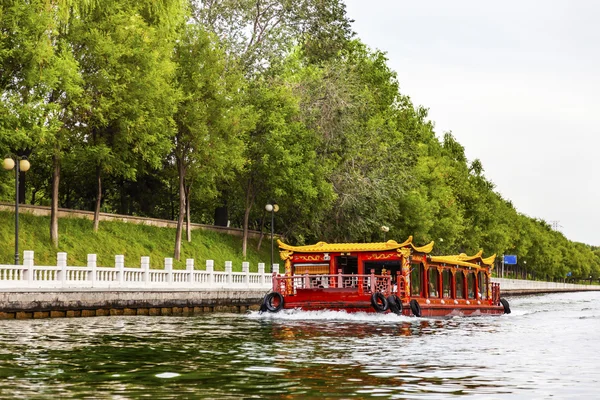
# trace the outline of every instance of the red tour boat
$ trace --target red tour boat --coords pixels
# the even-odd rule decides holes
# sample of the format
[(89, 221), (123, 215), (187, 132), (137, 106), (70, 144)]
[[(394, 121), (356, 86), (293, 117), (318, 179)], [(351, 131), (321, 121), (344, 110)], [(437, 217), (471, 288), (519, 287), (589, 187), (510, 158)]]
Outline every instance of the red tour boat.
[(353, 243), (331, 244), (320, 242), (314, 245), (300, 246), (291, 246), (279, 241), (280, 255), (285, 264), (285, 275), (274, 273), (272, 279), (273, 289), (264, 299), (260, 310), (274, 312), (285, 309), (320, 310), (344, 310), (350, 312), (391, 312), (401, 315), (422, 317), (435, 317), (459, 315), (481, 315), (510, 313), (509, 303), (500, 297), (500, 284), (490, 282), (495, 255), (482, 259), (482, 251), (472, 256), (465, 255), (437, 256), (430, 255), (434, 242), (417, 248), (410, 237), (403, 244), (392, 240), (382, 243)]

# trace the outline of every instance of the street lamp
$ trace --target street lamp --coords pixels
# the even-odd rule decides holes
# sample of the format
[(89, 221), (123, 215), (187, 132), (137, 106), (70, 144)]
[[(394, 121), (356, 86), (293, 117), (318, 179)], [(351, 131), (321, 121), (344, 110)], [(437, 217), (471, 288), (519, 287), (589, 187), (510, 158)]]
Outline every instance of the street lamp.
[(382, 225), (381, 228), (380, 228), (383, 233), (383, 239), (385, 243), (386, 240), (386, 233), (389, 232), (389, 227), (384, 225)]
[(6, 170), (10, 170), (15, 169), (15, 265), (19, 265), (18, 235), (19, 229), (19, 175), (20, 171), (26, 172), (30, 169), (30, 164), (28, 160), (15, 155), (16, 156), (7, 156), (3, 161), (3, 168)]
[(273, 273), (274, 253), (274, 213), (278, 212), (279, 208), (280, 207), (276, 204), (268, 204), (264, 207), (266, 211), (271, 213), (271, 260), (270, 273)]

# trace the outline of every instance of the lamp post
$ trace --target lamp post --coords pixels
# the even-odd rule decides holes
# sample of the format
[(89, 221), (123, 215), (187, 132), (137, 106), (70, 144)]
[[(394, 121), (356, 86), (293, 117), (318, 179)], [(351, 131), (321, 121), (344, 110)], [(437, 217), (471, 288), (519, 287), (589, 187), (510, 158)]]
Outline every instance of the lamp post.
[(274, 253), (274, 213), (278, 212), (279, 208), (280, 207), (276, 204), (270, 204), (270, 203), (265, 206), (266, 211), (271, 213), (271, 256), (270, 273), (273, 273)]
[(381, 228), (380, 228), (383, 233), (383, 240), (385, 243), (386, 239), (386, 233), (389, 232), (389, 227), (384, 225), (382, 225)]
[(28, 171), (30, 167), (30, 162), (24, 157), (15, 156), (7, 156), (3, 161), (3, 168), (6, 170), (10, 170), (15, 169), (15, 265), (19, 265), (18, 232), (19, 234), (19, 175), (20, 171), (24, 172)]

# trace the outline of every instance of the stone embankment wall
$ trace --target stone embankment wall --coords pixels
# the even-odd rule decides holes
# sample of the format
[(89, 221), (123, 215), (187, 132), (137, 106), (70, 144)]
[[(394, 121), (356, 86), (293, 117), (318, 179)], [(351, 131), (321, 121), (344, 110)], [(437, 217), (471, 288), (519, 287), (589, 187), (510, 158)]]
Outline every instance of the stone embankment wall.
[(215, 312), (245, 312), (249, 310), (258, 310), (262, 298), (267, 292), (262, 289), (237, 289), (233, 290), (219, 289), (200, 289), (196, 290), (164, 290), (119, 290), (99, 291), (95, 290), (61, 291), (40, 291), (0, 292), (0, 319), (16, 319), (101, 316), (116, 315), (187, 315), (196, 313)]
[(503, 296), (549, 293), (571, 292), (588, 291), (600, 291), (600, 285), (587, 285), (553, 282), (549, 282), (526, 280), (499, 278), (492, 278), (492, 282), (500, 284), (500, 291)]

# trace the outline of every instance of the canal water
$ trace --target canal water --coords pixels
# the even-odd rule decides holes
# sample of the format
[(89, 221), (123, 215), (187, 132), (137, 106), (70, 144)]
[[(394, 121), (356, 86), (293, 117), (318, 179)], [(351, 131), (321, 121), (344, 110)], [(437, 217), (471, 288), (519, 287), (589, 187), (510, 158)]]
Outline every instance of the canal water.
[(303, 399), (310, 398), (365, 398), (440, 399), (461, 397), (479, 399), (600, 399), (600, 292), (588, 292), (517, 297), (509, 298), (513, 314), (496, 317), (456, 317), (449, 319), (426, 319), (388, 315), (349, 314), (332, 312), (293, 312), (275, 315), (243, 314), (212, 314), (184, 317), (113, 316), (92, 318), (0, 321), (0, 397), (5, 398), (212, 398), (216, 399), (269, 398)]

